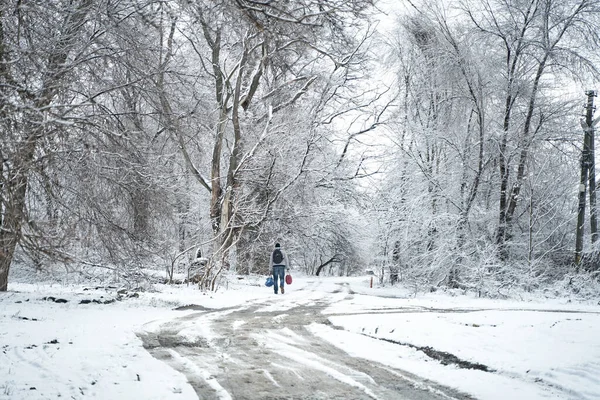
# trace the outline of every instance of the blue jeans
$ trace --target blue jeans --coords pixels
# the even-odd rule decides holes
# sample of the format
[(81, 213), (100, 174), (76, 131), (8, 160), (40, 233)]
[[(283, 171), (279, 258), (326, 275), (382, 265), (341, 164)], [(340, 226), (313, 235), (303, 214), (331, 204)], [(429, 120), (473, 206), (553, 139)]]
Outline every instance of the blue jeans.
[[(279, 286), (284, 287), (285, 271), (285, 266), (274, 266), (273, 269), (274, 291), (275, 295), (276, 293), (277, 295)], [(278, 284), (278, 280), (279, 282), (279, 285)]]

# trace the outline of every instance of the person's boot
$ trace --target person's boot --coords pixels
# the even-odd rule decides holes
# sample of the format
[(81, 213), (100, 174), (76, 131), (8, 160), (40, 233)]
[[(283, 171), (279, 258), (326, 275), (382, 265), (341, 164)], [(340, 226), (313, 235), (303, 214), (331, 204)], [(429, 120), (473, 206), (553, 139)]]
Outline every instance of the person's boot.
[(284, 287), (281, 287), (281, 294), (284, 294)]

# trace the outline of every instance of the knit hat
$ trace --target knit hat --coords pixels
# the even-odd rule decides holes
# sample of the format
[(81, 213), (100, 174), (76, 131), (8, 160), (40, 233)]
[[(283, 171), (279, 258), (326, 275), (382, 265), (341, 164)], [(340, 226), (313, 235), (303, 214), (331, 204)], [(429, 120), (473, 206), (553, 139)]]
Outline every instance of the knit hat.
[(281, 247), (279, 243), (276, 243), (275, 246), (275, 248), (277, 248)]

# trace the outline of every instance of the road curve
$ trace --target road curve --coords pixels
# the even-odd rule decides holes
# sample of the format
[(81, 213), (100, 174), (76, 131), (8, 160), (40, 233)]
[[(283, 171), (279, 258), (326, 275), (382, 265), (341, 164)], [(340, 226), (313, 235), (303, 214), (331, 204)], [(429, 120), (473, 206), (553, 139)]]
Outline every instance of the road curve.
[(281, 296), (250, 302), (240, 307), (212, 310), (197, 306), (185, 307), (197, 311), (161, 324), (138, 334), (147, 350), (155, 357), (185, 375), (200, 399), (206, 400), (217, 399), (251, 400), (266, 399), (323, 400), (336, 399), (426, 400), (433, 399), (473, 399), (467, 395), (423, 379), (407, 372), (368, 360), (352, 357), (334, 345), (312, 334), (308, 326), (315, 323), (331, 325), (322, 311), (336, 301), (353, 297), (350, 287), (344, 286), (331, 293), (319, 293), (317, 287), (301, 289), (301, 296)]

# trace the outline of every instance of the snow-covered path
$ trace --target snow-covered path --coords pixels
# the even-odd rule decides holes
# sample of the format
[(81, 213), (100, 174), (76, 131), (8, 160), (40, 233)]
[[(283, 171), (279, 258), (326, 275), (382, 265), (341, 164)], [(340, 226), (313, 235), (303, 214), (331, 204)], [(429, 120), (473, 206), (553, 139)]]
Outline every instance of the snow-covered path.
[(198, 312), (163, 323), (140, 335), (151, 353), (185, 375), (201, 399), (418, 399), (465, 399), (470, 397), (457, 391), (417, 377), (404, 371), (373, 361), (351, 357), (344, 351), (312, 332), (310, 325), (330, 325), (323, 311), (337, 301), (353, 299), (348, 287), (333, 293), (322, 291), (317, 282), (296, 291), (289, 290), (287, 295), (263, 299), (225, 310), (209, 310), (198, 306)]
[(194, 287), (157, 285), (150, 291), (122, 291), (115, 287), (91, 287), (48, 284), (13, 284), (10, 292), (0, 294), (0, 400), (71, 399), (207, 400), (218, 399), (400, 399), (471, 398), (483, 400), (600, 399), (600, 306), (598, 300), (581, 303), (564, 298), (552, 299), (533, 297), (527, 301), (481, 299), (453, 293), (414, 293), (400, 287), (369, 287), (369, 278), (305, 277), (295, 276), (293, 285), (287, 287), (285, 295), (275, 295), (263, 285), (264, 277), (230, 277), (226, 286), (215, 293), (203, 293)]
[(595, 327), (600, 326), (600, 314), (597, 307), (578, 309), (547, 304), (517, 304), (481, 300), (470, 303), (462, 299), (441, 298), (442, 303), (397, 298), (365, 288), (364, 279), (309, 279), (290, 287), (285, 295), (257, 298), (238, 306), (215, 310), (198, 307), (196, 312), (159, 325), (151, 324), (140, 336), (151, 353), (185, 375), (201, 399), (254, 399), (275, 398), (310, 399), (426, 399), (447, 398), (516, 399), (591, 399), (600, 397), (598, 390), (600, 366), (592, 354), (600, 355), (600, 341), (595, 340)]

